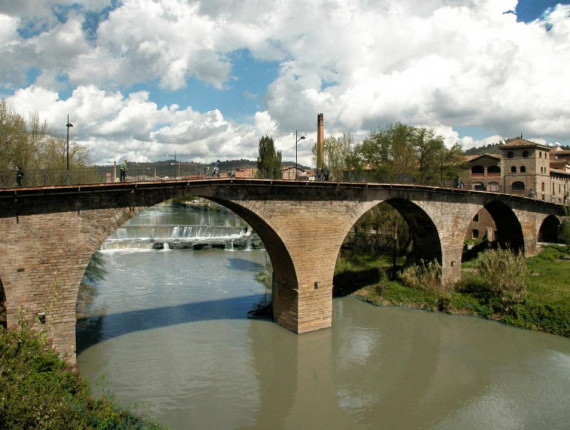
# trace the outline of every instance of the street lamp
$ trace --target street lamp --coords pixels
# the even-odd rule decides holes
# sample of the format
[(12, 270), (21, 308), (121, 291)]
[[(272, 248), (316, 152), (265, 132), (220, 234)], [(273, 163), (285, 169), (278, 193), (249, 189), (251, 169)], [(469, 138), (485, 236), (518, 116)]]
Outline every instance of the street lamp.
[(295, 147), (295, 155), (296, 153), (295, 160), (295, 180), (297, 180), (298, 165), (297, 160), (297, 143), (301, 140), (305, 139), (305, 136), (302, 136), (297, 139), (297, 131), (296, 129), (295, 136), (296, 140)]
[(69, 115), (67, 115), (67, 122), (66, 126), (67, 130), (67, 136), (66, 157), (66, 169), (67, 179), (66, 181), (67, 185), (70, 185), (70, 174), (69, 153), (69, 128), (74, 126), (69, 121)]

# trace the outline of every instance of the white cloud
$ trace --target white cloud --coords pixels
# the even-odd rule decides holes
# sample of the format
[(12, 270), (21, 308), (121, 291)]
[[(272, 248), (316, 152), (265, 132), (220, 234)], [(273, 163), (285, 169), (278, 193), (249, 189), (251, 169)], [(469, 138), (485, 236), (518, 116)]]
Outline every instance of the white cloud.
[[(170, 152), (196, 154), (203, 159), (256, 156), (258, 139), (264, 134), (272, 135), (289, 160), (294, 156), (290, 137), (296, 128), (308, 136), (301, 146), (303, 162), (308, 165), (318, 111), (324, 113), (326, 133), (352, 132), (356, 137), (395, 121), (434, 127), (449, 141), (460, 141), (467, 147), (487, 141), (478, 137), (460, 136), (457, 130), (468, 127), (488, 130), (493, 139), (523, 133), (548, 140), (570, 141), (570, 93), (567, 80), (570, 73), (570, 5), (558, 6), (528, 25), (503, 12), (516, 8), (517, 0), (404, 0), (397, 2), (356, 0), (284, 1), (276, 3), (257, 0), (228, 1), (124, 0), (101, 18), (88, 36), (83, 14), (88, 10), (98, 12), (111, 5), (109, 0), (75, 2), (50, 0), (40, 3), (28, 1), (0, 3), (0, 56), (0, 78), (5, 88), (19, 88), (9, 100), (23, 112), (38, 110), (52, 124), (64, 124), (68, 112), (78, 124), (74, 132), (93, 147), (98, 157), (109, 160), (119, 141), (131, 157), (157, 157)], [(254, 124), (238, 124), (225, 118), (222, 110), (197, 111), (195, 107), (179, 107), (178, 94), (182, 97), (189, 79), (196, 79), (224, 92), (232, 82), (231, 52), (245, 49), (257, 60), (280, 61), (279, 75), (266, 91), (263, 107), (256, 113), (248, 113)], [(153, 98), (156, 83), (178, 104), (161, 107)], [(26, 86), (26, 72), (35, 67), (39, 72), (32, 85)], [(65, 20), (56, 19), (51, 10), (68, 6)], [(17, 29), (32, 29), (30, 37), (18, 36)]]

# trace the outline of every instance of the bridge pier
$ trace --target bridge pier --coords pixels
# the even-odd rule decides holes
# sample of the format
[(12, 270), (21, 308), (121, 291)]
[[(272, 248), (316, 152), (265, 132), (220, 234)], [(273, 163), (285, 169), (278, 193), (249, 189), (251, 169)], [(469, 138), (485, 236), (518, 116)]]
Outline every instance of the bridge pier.
[(303, 333), (330, 327), (332, 323), (332, 295), (334, 271), (339, 251), (348, 232), (362, 211), (360, 201), (315, 201), (287, 200), (270, 202), (233, 200), (224, 204), (246, 220), (260, 236), (270, 257), (274, 272), (273, 291), (273, 309), (275, 321), (284, 327), (297, 333)]

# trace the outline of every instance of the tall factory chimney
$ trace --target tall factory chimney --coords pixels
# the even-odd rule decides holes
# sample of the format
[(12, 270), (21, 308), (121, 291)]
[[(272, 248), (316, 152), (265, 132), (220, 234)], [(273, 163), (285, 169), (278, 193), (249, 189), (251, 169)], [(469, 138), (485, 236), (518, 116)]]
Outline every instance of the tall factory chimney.
[(316, 167), (321, 169), (325, 166), (324, 153), (324, 124), (323, 113), (319, 113), (317, 119), (317, 165)]

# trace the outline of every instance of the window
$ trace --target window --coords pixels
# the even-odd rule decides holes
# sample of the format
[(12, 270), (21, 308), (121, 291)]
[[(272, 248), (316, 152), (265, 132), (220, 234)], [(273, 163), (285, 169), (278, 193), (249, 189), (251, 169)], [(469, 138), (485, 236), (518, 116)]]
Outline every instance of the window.
[(542, 158), (542, 151), (539, 151), (539, 158)]
[(543, 193), (545, 190), (545, 184), (546, 183), (542, 182), (542, 186), (541, 187)]
[(513, 151), (509, 151), (507, 155), (508, 158), (512, 158), (514, 157), (514, 153)]
[(525, 185), (524, 183), (520, 181), (517, 181), (512, 184), (512, 190), (515, 191), (524, 191), (525, 189)]
[(473, 218), (474, 223), (475, 222), (478, 222), (479, 221), (479, 217), (477, 213)]
[(489, 191), (498, 192), (500, 191), (500, 184), (497, 182), (489, 182), (487, 186), (487, 190)]
[(489, 175), (500, 175), (501, 171), (500, 167), (498, 166), (489, 166), (487, 170)]
[(527, 158), (529, 156), (529, 152), (527, 151), (523, 151), (522, 156), (523, 158)]
[(511, 173), (516, 173), (516, 166), (512, 166), (511, 169)]
[(485, 191), (486, 189), (484, 184), (480, 182), (477, 182), (472, 184), (473, 189), (476, 190)]
[(477, 238), (479, 237), (479, 230), (477, 229), (473, 229), (472, 232), (472, 238), (476, 239)]
[(526, 166), (521, 166), (520, 168), (520, 172), (522, 173), (526, 172)]

